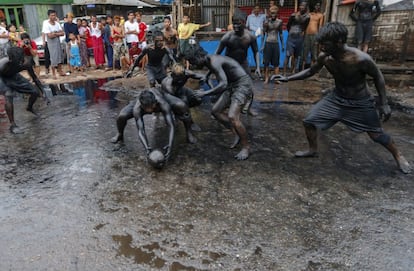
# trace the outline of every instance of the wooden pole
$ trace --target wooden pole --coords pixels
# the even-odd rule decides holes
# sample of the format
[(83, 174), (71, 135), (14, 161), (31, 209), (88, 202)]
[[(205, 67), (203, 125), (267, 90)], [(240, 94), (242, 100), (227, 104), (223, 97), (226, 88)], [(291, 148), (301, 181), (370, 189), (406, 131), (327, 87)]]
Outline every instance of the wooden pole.
[(232, 17), (234, 16), (235, 8), (235, 0), (230, 0), (229, 18), (229, 23), (228, 23), (229, 25), (232, 24)]
[(178, 27), (177, 20), (177, 3), (175, 0), (172, 4), (172, 27), (174, 27), (176, 29)]

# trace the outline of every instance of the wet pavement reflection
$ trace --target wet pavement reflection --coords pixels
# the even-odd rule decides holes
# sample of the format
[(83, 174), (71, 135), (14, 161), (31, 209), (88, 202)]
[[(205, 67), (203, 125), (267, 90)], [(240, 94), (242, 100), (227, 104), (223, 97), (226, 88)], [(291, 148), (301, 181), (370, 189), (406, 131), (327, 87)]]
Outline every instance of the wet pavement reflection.
[[(35, 105), (41, 116), (37, 118), (24, 111), (25, 97), (16, 97), (16, 121), (26, 133), (19, 135), (9, 134), (6, 119), (0, 119), (0, 247), (0, 270), (300, 270), (413, 270), (414, 221), (413, 174), (405, 175), (399, 172), (390, 154), (363, 134), (355, 134), (340, 124), (320, 135), (320, 157), (310, 159), (294, 159), (294, 152), (307, 146), (301, 119), (322, 94), (321, 89), (330, 85), (316, 80), (279, 85), (256, 82), (254, 109), (260, 114), (255, 117), (242, 115), (252, 146), (251, 156), (245, 161), (237, 161), (232, 157), (238, 152), (228, 148), (232, 142), (233, 136), (209, 116), (211, 106), (207, 99), (201, 107), (192, 109), (194, 120), (203, 130), (196, 133), (198, 144), (187, 144), (183, 125), (177, 121), (176, 137), (171, 159), (163, 170), (154, 170), (148, 165), (133, 120), (127, 123), (124, 144), (113, 144), (108, 141), (116, 132), (115, 118), (130, 97), (124, 93), (100, 90), (106, 80), (92, 80), (49, 87), (52, 103), (48, 106), (41, 101)], [(414, 162), (414, 115), (394, 111), (391, 120), (384, 124), (408, 160)], [(162, 147), (167, 140), (166, 127), (162, 116), (150, 115), (144, 118), (151, 145)]]

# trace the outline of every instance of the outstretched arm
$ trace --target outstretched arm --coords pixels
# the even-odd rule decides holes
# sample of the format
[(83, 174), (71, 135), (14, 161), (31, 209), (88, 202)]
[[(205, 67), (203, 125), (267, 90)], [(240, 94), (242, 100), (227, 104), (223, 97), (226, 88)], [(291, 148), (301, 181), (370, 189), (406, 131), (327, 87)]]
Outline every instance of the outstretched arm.
[(164, 50), (165, 48), (166, 53), (168, 56), (170, 60), (173, 64), (176, 64), (176, 60), (173, 54), (173, 51), (168, 49), (168, 48), (165, 47)]
[(185, 74), (189, 77), (188, 78), (196, 79), (197, 80), (201, 80), (206, 78), (206, 75), (205, 74), (197, 73), (193, 71), (189, 70), (185, 70)]
[(49, 100), (44, 92), (43, 87), (43, 85), (39, 79), (34, 71), (31, 61), (31, 57), (30, 59), (30, 63), (24, 63), (24, 66), (30, 76), (40, 92), (42, 98), (43, 97), (46, 101), (48, 103), (50, 103), (50, 100)]
[[(209, 70), (209, 73), (206, 75), (208, 76), (212, 73), (214, 73), (218, 82), (219, 83), (215, 86), (209, 85), (211, 88), (207, 91), (201, 90), (203, 91), (197, 91), (197, 95), (200, 97), (221, 93), (225, 90), (228, 84), (227, 78), (225, 73), (221, 66), (218, 66), (217, 68), (213, 70)], [(206, 83), (208, 83), (208, 77), (206, 77)], [(217, 62), (216, 65), (217, 67)]]
[(318, 58), (316, 63), (314, 64), (309, 68), (308, 68), (290, 76), (274, 75), (270, 78), (270, 80), (274, 80), (282, 82), (285, 82), (298, 80), (302, 80), (312, 76), (321, 70), (324, 65), (324, 58), (326, 57), (324, 53), (321, 53)]
[(144, 147), (147, 155), (151, 152), (151, 148), (149, 146), (145, 130), (145, 127), (143, 119), (143, 114), (142, 109), (141, 111), (135, 119), (136, 119), (136, 123), (138, 131), (138, 135), (140, 140)]
[(139, 65), (139, 63), (146, 54), (147, 54), (148, 50), (147, 48), (144, 48), (141, 53), (134, 61), (133, 65), (131, 66), (130, 67), (125, 75), (125, 77), (127, 77), (128, 78), (132, 76), (133, 71), (135, 68), (135, 67)]
[(216, 54), (221, 55), (221, 54), (223, 51), (225, 47), (225, 42), (224, 42), (226, 38), (226, 33), (225, 36), (223, 36), (219, 43), (219, 44), (214, 54)]

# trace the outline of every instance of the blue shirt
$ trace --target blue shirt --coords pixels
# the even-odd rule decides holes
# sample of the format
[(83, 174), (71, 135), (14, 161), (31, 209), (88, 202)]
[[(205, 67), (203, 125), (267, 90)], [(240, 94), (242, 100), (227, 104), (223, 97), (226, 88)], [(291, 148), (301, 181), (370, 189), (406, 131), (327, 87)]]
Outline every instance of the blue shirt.
[(77, 24), (73, 23), (64, 23), (64, 25), (65, 39), (67, 43), (71, 40), (69, 38), (69, 33), (74, 33), (75, 36), (77, 36), (79, 35), (78, 28)]
[(264, 14), (259, 14), (256, 16), (255, 14), (251, 14), (247, 17), (246, 26), (249, 30), (250, 30), (254, 32), (259, 28), (263, 29), (263, 23), (264, 23), (266, 19), (266, 15)]

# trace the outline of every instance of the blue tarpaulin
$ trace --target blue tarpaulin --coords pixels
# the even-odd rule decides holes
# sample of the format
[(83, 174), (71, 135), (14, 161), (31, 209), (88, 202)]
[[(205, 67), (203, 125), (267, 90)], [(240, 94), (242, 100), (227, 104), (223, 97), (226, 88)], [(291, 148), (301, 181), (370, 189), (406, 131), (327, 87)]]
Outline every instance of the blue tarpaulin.
[(173, 1), (174, 0), (161, 0), (159, 1), (161, 5), (171, 5)]
[[(214, 54), (219, 44), (219, 40), (211, 40), (209, 41), (200, 41), (200, 46), (210, 54)], [(249, 47), (248, 54), (248, 62), (250, 67), (256, 67), (254, 56), (252, 51)], [(261, 36), (257, 39), (258, 49), (259, 47), (260, 61), (260, 65), (263, 66), (263, 54), (260, 50), (262, 46)], [(282, 51), (280, 47), (280, 56), (279, 67), (283, 69), (283, 64), (285, 59), (286, 51), (286, 50)], [(283, 40), (284, 48), (286, 48), (286, 44), (288, 33), (288, 31), (283, 31)], [(224, 51), (222, 54), (224, 55)]]

